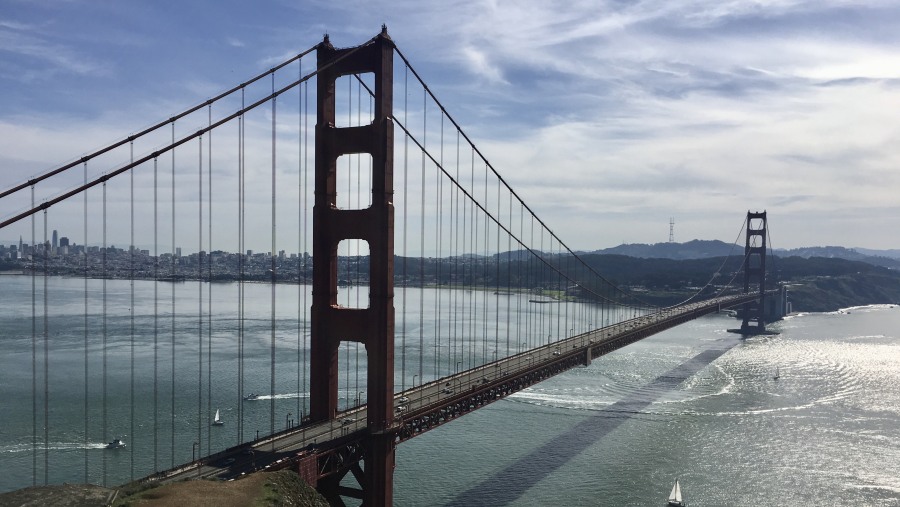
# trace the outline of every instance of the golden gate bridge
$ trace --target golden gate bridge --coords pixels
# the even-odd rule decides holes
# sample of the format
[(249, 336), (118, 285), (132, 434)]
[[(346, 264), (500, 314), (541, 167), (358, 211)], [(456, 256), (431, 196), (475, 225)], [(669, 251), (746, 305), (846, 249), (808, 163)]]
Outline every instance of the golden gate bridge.
[[(29, 378), (4, 378), (3, 385), (30, 380), (31, 402), (10, 407), (31, 463), (19, 463), (34, 485), (61, 480), (108, 483), (168, 481), (201, 477), (227, 479), (258, 470), (292, 468), (336, 505), (355, 497), (367, 505), (391, 505), (395, 445), (502, 398), (658, 332), (724, 308), (741, 307), (743, 334), (764, 333), (766, 319), (784, 313), (766, 282), (766, 212), (749, 212), (741, 228), (746, 243), (701, 288), (677, 305), (654, 305), (648, 294), (621, 287), (602, 275), (602, 266), (569, 248), (518, 195), (463, 130), (384, 30), (360, 46), (337, 50), (328, 39), (239, 85), (150, 127), (3, 191), (0, 230), (31, 238), (16, 254), (24, 270), (27, 314), (7, 315), (6, 338), (29, 363)], [(53, 274), (70, 275), (66, 302), (48, 285)], [(53, 444), (74, 434), (84, 452), (60, 452)], [(55, 230), (64, 227), (81, 234), (64, 247), (57, 244)], [(120, 441), (127, 458), (91, 450)], [(110, 237), (128, 241), (128, 249), (113, 248)], [(227, 421), (211, 424), (226, 405)]]

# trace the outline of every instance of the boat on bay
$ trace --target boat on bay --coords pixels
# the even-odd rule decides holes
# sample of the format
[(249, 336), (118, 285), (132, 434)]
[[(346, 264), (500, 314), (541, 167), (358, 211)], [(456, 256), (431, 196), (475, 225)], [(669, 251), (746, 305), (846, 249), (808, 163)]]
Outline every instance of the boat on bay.
[(666, 505), (669, 507), (686, 507), (687, 504), (684, 502), (679, 482), (677, 478), (671, 491)]
[(215, 413), (214, 419), (212, 423), (213, 426), (219, 426), (224, 425), (224, 420), (223, 422), (220, 418), (220, 413), (218, 408)]
[(126, 446), (125, 442), (123, 441), (119, 438), (116, 438), (109, 442), (106, 446), (107, 449), (112, 449), (125, 448)]
[(245, 402), (246, 401), (252, 401), (257, 400), (259, 399), (259, 395), (254, 393), (251, 393), (243, 398)]

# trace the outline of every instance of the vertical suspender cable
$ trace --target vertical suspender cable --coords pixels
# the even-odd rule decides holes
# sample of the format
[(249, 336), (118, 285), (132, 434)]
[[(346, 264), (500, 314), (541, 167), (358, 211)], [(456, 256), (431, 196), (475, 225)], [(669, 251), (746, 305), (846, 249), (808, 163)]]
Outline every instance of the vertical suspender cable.
[[(569, 329), (569, 308), (568, 285), (572, 276), (569, 263), (572, 255), (566, 255), (566, 268), (565, 272), (566, 278), (562, 279), (566, 286), (563, 293), (565, 304), (564, 330), (566, 328), (566, 338), (574, 335), (573, 329)], [(577, 278), (575, 278), (572, 282), (577, 282)]]
[(44, 243), (45, 247), (43, 263), (43, 385), (44, 389), (43, 398), (44, 405), (43, 409), (44, 423), (44, 484), (49, 484), (49, 350), (48, 295), (48, 270), (49, 254), (52, 252), (47, 248), (48, 242), (47, 208), (43, 210), (44, 226)]
[[(532, 340), (535, 334), (536, 322), (536, 316), (533, 312), (529, 312), (526, 316), (526, 348), (530, 348), (540, 342)], [(534, 255), (528, 255), (529, 288), (533, 291), (537, 281), (534, 271), (534, 267), (535, 262)], [(534, 216), (530, 214), (530, 231), (529, 248), (534, 250), (536, 245), (534, 238)]]
[[(108, 435), (108, 386), (107, 365), (108, 347), (107, 318), (107, 183), (105, 180), (102, 185), (102, 252), (101, 254), (102, 264), (102, 339), (102, 432), (104, 440)], [(107, 485), (107, 461), (105, 453), (102, 461), (103, 481), (103, 486)]]
[[(102, 430), (103, 438), (106, 439), (108, 435), (108, 391), (107, 360), (108, 353), (107, 316), (107, 183), (104, 179), (102, 186), (102, 264)], [(107, 463), (106, 454), (104, 454), (103, 461), (103, 480), (102, 485), (106, 487), (107, 481)]]
[[(35, 233), (35, 215), (31, 215), (31, 263), (32, 285), (32, 400), (32, 458), (33, 463), (32, 478), (33, 486), (37, 485), (37, 438), (38, 433), (37, 428), (37, 405), (38, 401), (37, 392), (37, 326), (36, 303), (36, 274), (35, 257), (37, 254), (37, 249)], [(35, 204), (35, 186), (31, 184), (31, 207), (34, 208)]]
[[(544, 297), (545, 286), (544, 273), (545, 272), (544, 265), (540, 263), (536, 263), (540, 272), (540, 277), (541, 297)], [(539, 228), (540, 236), (540, 247), (539, 254), (542, 258), (545, 257), (544, 247), (543, 228)], [(540, 312), (539, 315), (540, 322), (539, 329), (540, 333), (539, 337), (541, 339), (544, 331), (543, 324), (545, 315), (544, 312)], [(549, 345), (550, 336), (548, 333), (546, 344)]]
[[(522, 328), (521, 321), (522, 311), (521, 307), (522, 303), (522, 295), (521, 290), (522, 280), (528, 280), (527, 268), (519, 258), (517, 264), (519, 272), (519, 278), (520, 291), (517, 295), (516, 300), (516, 336), (517, 350), (522, 351), (528, 349), (522, 347), (523, 342), (521, 334)], [(524, 210), (521, 203), (519, 207), (520, 228), (519, 237), (524, 243)], [(529, 261), (531, 256), (529, 254)]]
[[(244, 115), (242, 112), (238, 119), (238, 215), (237, 219), (238, 231), (238, 253), (239, 271), (238, 294), (238, 371), (237, 386), (238, 392), (237, 403), (238, 409), (237, 444), (243, 443), (243, 426), (244, 422), (243, 399), (244, 366), (243, 361), (244, 333), (244, 267), (245, 263), (244, 238), (244, 153), (243, 149), (244, 133)], [(241, 87), (241, 109), (243, 112), (245, 101), (245, 88)]]
[[(130, 422), (129, 433), (132, 439), (132, 447), (133, 449), (135, 434), (134, 426), (135, 420), (135, 396), (134, 394), (135, 384), (135, 292), (134, 261), (136, 248), (134, 238), (134, 170), (129, 171), (130, 185), (130, 245), (129, 252), (130, 306), (130, 394), (130, 413), (129, 418)], [(130, 480), (134, 481), (135, 453), (133, 450), (130, 454), (130, 472), (129, 476)], [(134, 159), (134, 145), (133, 140), (129, 143), (130, 153), (130, 162), (133, 163)]]
[[(424, 302), (424, 283), (425, 275), (424, 271), (425, 247), (425, 175), (426, 153), (423, 149), (422, 154), (421, 169), (421, 196), (420, 247), (419, 298), (419, 375), (420, 383), (424, 383)], [(423, 146), (426, 146), (427, 134), (427, 97), (423, 91)]]
[[(303, 254), (303, 274), (304, 278), (303, 295), (304, 322), (303, 331), (303, 393), (308, 393), (306, 386), (307, 376), (307, 354), (308, 316), (309, 307), (307, 303), (308, 284), (307, 283), (307, 257), (308, 247), (307, 243), (308, 223), (309, 191), (308, 180), (309, 168), (308, 170), (309, 148), (308, 141), (309, 137), (308, 120), (309, 113), (308, 100), (308, 82), (304, 82), (304, 109), (305, 113), (303, 117), (304, 126), (303, 130), (304, 140), (303, 181), (303, 246), (302, 250)], [(300, 409), (300, 422), (303, 423), (303, 418), (304, 410)], [(309, 400), (307, 396), (303, 406), (307, 407)]]
[[(176, 463), (175, 456), (175, 430), (176, 408), (175, 398), (176, 386), (176, 366), (175, 362), (176, 356), (176, 289), (175, 285), (176, 277), (176, 220), (175, 207), (176, 199), (175, 188), (176, 180), (175, 149), (171, 149), (171, 156), (172, 165), (171, 194), (171, 265), (170, 277), (172, 282), (171, 287), (171, 360), (170, 411), (170, 465), (173, 469)], [(171, 125), (173, 145), (175, 140), (175, 121)]]
[[(208, 245), (207, 262), (207, 284), (208, 292), (207, 303), (208, 307), (207, 314), (207, 417), (211, 414), (212, 406), (211, 392), (212, 376), (212, 289), (212, 262), (213, 258), (212, 227), (213, 218), (212, 211), (213, 204), (212, 191), (212, 130), (209, 130), (207, 145), (208, 151), (207, 161), (208, 209), (207, 217), (208, 227), (208, 236), (207, 241)], [(207, 431), (207, 453), (212, 453), (211, 440), (211, 432)], [(208, 124), (211, 125), (211, 103), (208, 109)]]
[[(347, 408), (354, 406), (351, 402), (351, 393), (355, 393), (356, 389), (352, 387), (350, 382), (352, 349), (356, 342), (348, 340), (345, 343), (345, 394)], [(347, 307), (352, 307), (352, 286), (354, 279), (351, 271), (352, 255), (353, 248), (351, 243), (357, 241), (345, 241), (345, 280), (347, 281), (346, 300)], [(346, 205), (348, 210), (354, 206), (353, 179), (352, 175), (353, 169), (353, 158), (359, 159), (358, 155), (345, 156), (346, 163), (347, 187)], [(353, 79), (347, 79), (348, 89), (347, 101), (348, 107), (348, 126), (353, 126), (353, 95), (352, 91)]]
[[(469, 320), (471, 328), (469, 332), (469, 341), (471, 344), (469, 347), (469, 368), (475, 368), (475, 351), (478, 347), (478, 343), (474, 340), (477, 332), (476, 327), (475, 317), (478, 299), (478, 291), (472, 290), (472, 295), (469, 299)], [(475, 216), (475, 202), (471, 202), (472, 212), (468, 218), (473, 222), (469, 229), (469, 247), (474, 255), (478, 252), (478, 222)], [(470, 187), (472, 190), (472, 195), (475, 195), (475, 151), (471, 150), (470, 179)], [(469, 279), (471, 284), (475, 285), (475, 262), (469, 262)], [(484, 342), (481, 342), (481, 359), (480, 363), (484, 363), (484, 358), (487, 354), (484, 348)], [(476, 261), (475, 256), (471, 260)]]
[[(495, 350), (498, 350), (498, 359), (500, 359), (499, 346), (499, 337), (500, 333), (499, 329), (500, 319), (500, 274), (501, 250), (500, 246), (501, 234), (501, 228), (498, 222), (497, 229), (497, 256), (495, 262), (495, 273), (497, 297), (495, 297), (495, 306), (496, 310), (495, 315)], [(497, 219), (499, 222), (501, 215), (500, 207), (501, 205), (501, 191), (500, 182), (498, 178), (497, 187)], [(508, 353), (508, 339), (507, 341), (507, 355)]]
[[(507, 280), (506, 293), (512, 297), (512, 264), (513, 260), (512, 247), (512, 233), (507, 235), (508, 240), (507, 251), (510, 252), (507, 258)], [(507, 320), (506, 325), (507, 355), (510, 355), (511, 323), (511, 309), (510, 298), (507, 298), (506, 313)], [(509, 200), (509, 230), (512, 231), (514, 226), (513, 207), (513, 202), (511, 194)]]
[(154, 284), (153, 343), (153, 465), (154, 471), (159, 471), (158, 441), (159, 427), (158, 365), (159, 337), (159, 295), (158, 291), (159, 279), (158, 223), (158, 158), (154, 157), (153, 162), (153, 222), (154, 251), (153, 274)]
[[(408, 237), (408, 164), (409, 160), (408, 153), (409, 136), (407, 134), (404, 138), (403, 167), (403, 216), (402, 225), (403, 235), (402, 250), (403, 254), (402, 279), (403, 279), (401, 301), (402, 299), (401, 332), (401, 390), (406, 391), (406, 347), (407, 325), (407, 288), (408, 282), (407, 269), (409, 262), (407, 247)], [(408, 67), (404, 65), (404, 124), (408, 124)]]
[[(351, 341), (346, 339), (344, 348), (345, 352), (345, 366), (344, 375), (345, 383), (344, 387), (345, 397), (345, 409), (351, 406), (350, 395), (351, 391), (356, 391), (350, 389), (350, 355)], [(352, 279), (350, 271), (351, 247), (349, 242), (344, 242), (346, 251), (345, 256), (345, 279), (348, 283), (348, 287), (346, 291), (346, 303), (347, 307), (351, 307), (351, 290), (349, 286)], [(346, 156), (345, 159), (347, 171), (347, 190), (346, 205), (348, 209), (352, 206), (352, 162), (350, 156)], [(352, 79), (347, 79), (347, 103), (348, 107), (347, 114), (348, 126), (352, 126)], [(340, 265), (340, 257), (338, 261)]]
[[(460, 290), (459, 261), (459, 247), (460, 223), (459, 216), (460, 206), (459, 185), (454, 185), (453, 190), (453, 236), (453, 246), (450, 248), (453, 255), (453, 267), (455, 286), (451, 285), (453, 289), (453, 307), (454, 311), (453, 326), (453, 360), (458, 362), (460, 358), (459, 345), (460, 320), (459, 311), (459, 294)], [(455, 178), (458, 183), (460, 180), (460, 134), (457, 128), (456, 137)]]
[[(89, 352), (88, 315), (88, 275), (87, 240), (88, 227), (87, 223), (88, 211), (88, 189), (83, 192), (83, 243), (82, 247), (84, 262), (84, 306), (83, 315), (84, 321), (83, 325), (84, 329), (84, 440), (85, 447), (84, 454), (84, 483), (89, 483), (89, 478), (88, 474), (89, 462), (88, 445), (90, 441), (89, 436)], [(87, 184), (87, 162), (83, 162), (83, 171), (84, 183)]]
[[(561, 324), (560, 317), (561, 310), (559, 304), (553, 304), (551, 307), (550, 319), (551, 325), (554, 321), (556, 324), (556, 334), (555, 341), (557, 341), (564, 337), (565, 330), (560, 329)], [(554, 254), (553, 249), (554, 236), (552, 234), (550, 238), (551, 259), (556, 259), (556, 263), (557, 269), (559, 269), (561, 254), (561, 247), (557, 240), (557, 245), (558, 249), (556, 254)], [(556, 275), (557, 283), (557, 289), (559, 289), (559, 284), (566, 282), (565, 278), (558, 274)], [(556, 311), (556, 318), (553, 318), (553, 311), (554, 307)], [(557, 292), (557, 298), (558, 296), (558, 290)]]
[[(488, 214), (484, 212), (484, 255), (482, 265), (482, 276), (485, 284), (488, 284), (488, 278), (490, 258), (490, 218)], [(482, 338), (486, 346), (488, 339), (488, 329), (489, 307), (487, 291), (485, 290), (482, 317)], [(488, 206), (488, 172), (485, 168), (484, 175), (484, 206)], [(493, 353), (494, 360), (498, 359), (497, 354), (496, 341)]]
[[(359, 261), (360, 261), (359, 250), (360, 240), (354, 241), (356, 250), (355, 263), (355, 267), (356, 271), (353, 284), (355, 297), (355, 308), (359, 308), (359, 288), (360, 280)], [(355, 157), (357, 162), (356, 179), (356, 206), (352, 209), (361, 209), (361, 157), (358, 153)], [(359, 342), (353, 342), (355, 363), (355, 386), (354, 391), (359, 392), (360, 387), (359, 380)], [(357, 78), (357, 126), (361, 125), (361, 99), (362, 95), (361, 90), (361, 81)], [(359, 398), (357, 398), (357, 405), (361, 404)], [(351, 85), (354, 80), (350, 80)]]
[[(443, 325), (441, 309), (442, 297), (443, 292), (440, 287), (442, 272), (442, 237), (443, 233), (442, 229), (443, 198), (442, 186), (443, 180), (439, 170), (436, 170), (436, 202), (437, 206), (436, 215), (436, 246), (437, 250), (434, 257), (437, 264), (436, 275), (437, 273), (436, 286), (436, 293), (435, 302), (437, 318), (435, 328), (436, 333), (435, 348), (436, 349), (435, 358), (436, 365), (435, 374), (437, 378), (441, 378), (440, 363), (440, 353), (442, 349), (442, 337), (441, 332)], [(444, 133), (444, 117), (441, 113), (440, 134), (439, 141), (440, 165), (443, 166), (444, 162), (444, 141), (443, 137)], [(453, 370), (448, 369), (448, 374)]]
[(197, 361), (198, 367), (197, 390), (197, 437), (198, 455), (203, 457), (202, 446), (202, 428), (204, 420), (202, 411), (203, 355), (203, 243), (203, 145), (203, 135), (198, 137), (198, 250), (197, 254), (198, 266), (198, 279), (197, 283), (198, 297), (198, 354)]
[[(273, 71), (272, 76), (272, 127), (271, 150), (271, 254), (271, 285), (270, 290), (271, 298), (270, 302), (271, 308), (270, 366), (270, 391), (271, 395), (270, 404), (270, 434), (274, 434), (275, 414), (275, 327), (276, 310), (275, 306), (277, 273), (276, 272), (276, 186), (276, 107), (277, 103), (274, 95), (275, 85), (275, 75)], [(272, 444), (274, 450), (274, 440)]]
[[(303, 395), (301, 388), (302, 341), (305, 304), (301, 305), (305, 291), (303, 267), (304, 252), (303, 245), (303, 202), (304, 190), (302, 185), (303, 179), (303, 160), (304, 154), (302, 141), (303, 137), (303, 106), (302, 102), (303, 94), (303, 84), (297, 86), (298, 98), (298, 134), (297, 138), (298, 152), (298, 189), (297, 197), (298, 211), (297, 215), (298, 223), (298, 238), (297, 285), (298, 289), (297, 300), (297, 382), (297, 397), (296, 416), (302, 425), (301, 399)], [(302, 77), (302, 58), (298, 62), (298, 77)]]

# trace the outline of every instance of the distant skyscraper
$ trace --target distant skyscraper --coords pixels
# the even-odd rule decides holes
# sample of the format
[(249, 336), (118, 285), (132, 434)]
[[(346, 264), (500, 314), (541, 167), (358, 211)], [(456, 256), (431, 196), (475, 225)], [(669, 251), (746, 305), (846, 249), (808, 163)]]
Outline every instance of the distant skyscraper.
[(55, 251), (58, 247), (58, 234), (57, 230), (53, 230), (52, 235), (52, 249)]
[(68, 246), (70, 245), (69, 238), (67, 237), (63, 237), (59, 238), (59, 247), (63, 247)]

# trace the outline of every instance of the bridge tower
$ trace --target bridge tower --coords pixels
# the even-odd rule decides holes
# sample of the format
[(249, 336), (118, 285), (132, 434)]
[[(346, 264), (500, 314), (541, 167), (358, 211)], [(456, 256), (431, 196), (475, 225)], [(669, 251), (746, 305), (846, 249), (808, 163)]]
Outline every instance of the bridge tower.
[(742, 309), (743, 319), (740, 330), (741, 334), (749, 335), (766, 333), (765, 324), (765, 302), (766, 280), (767, 223), (766, 212), (748, 212), (747, 217), (745, 255), (743, 264), (744, 282), (743, 289), (745, 293), (749, 293), (752, 285), (758, 292), (759, 298), (744, 304)]
[[(340, 485), (342, 474), (320, 480), (317, 488), (333, 504), (342, 505), (339, 494), (361, 496), (364, 505), (392, 505), (394, 455), (393, 413), (394, 343), (393, 263), (394, 251), (393, 164), (393, 43), (383, 26), (382, 32), (365, 46), (336, 50), (326, 36), (317, 49), (317, 121), (315, 133), (315, 197), (313, 213), (313, 291), (311, 316), (310, 420), (323, 421), (336, 417), (338, 408), (338, 350), (343, 341), (352, 341), (364, 344), (367, 355), (367, 434), (363, 437), (364, 470), (357, 465), (351, 470), (363, 490), (350, 490)], [(370, 289), (368, 308), (343, 308), (337, 303), (338, 243), (349, 238), (367, 241), (370, 254)], [(374, 118), (370, 125), (337, 128), (335, 120), (335, 82), (339, 77), (367, 73), (374, 74)], [(372, 203), (369, 208), (354, 210), (338, 209), (336, 198), (337, 160), (341, 155), (368, 153), (372, 158)]]

